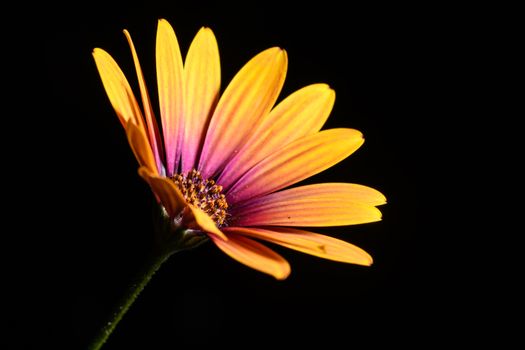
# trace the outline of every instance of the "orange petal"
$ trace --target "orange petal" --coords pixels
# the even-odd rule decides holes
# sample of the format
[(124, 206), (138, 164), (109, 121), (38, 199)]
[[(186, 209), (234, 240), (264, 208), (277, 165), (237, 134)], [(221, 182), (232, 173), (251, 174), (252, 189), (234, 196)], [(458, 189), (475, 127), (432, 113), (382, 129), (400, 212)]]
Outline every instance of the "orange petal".
[(282, 200), (293, 200), (302, 198), (315, 199), (330, 199), (334, 201), (350, 201), (375, 206), (386, 204), (386, 197), (380, 192), (373, 188), (359, 184), (347, 183), (321, 183), (319, 184), (315, 184), (297, 187), (275, 193), (261, 198), (260, 200), (267, 200), (273, 198), (279, 198)]
[(267, 247), (257, 242), (245, 237), (236, 234), (228, 235), (228, 241), (224, 241), (214, 236), (210, 236), (211, 240), (225, 253), (234, 259), (252, 268), (272, 276), (279, 280), (283, 280), (287, 278), (291, 271), (290, 265), (288, 263), (283, 257)]
[(161, 19), (158, 24), (156, 47), (156, 60), (159, 101), (166, 155), (166, 171), (168, 176), (172, 176), (178, 166), (180, 155), (180, 149), (182, 145), (183, 115), (184, 111), (183, 106), (184, 91), (183, 76), (183, 65), (179, 45), (174, 31), (170, 24), (165, 20)]
[(329, 129), (297, 140), (282, 148), (262, 161), (243, 175), (239, 181), (235, 183), (227, 193), (227, 198), (230, 205), (258, 196), (273, 192), (298, 182), (322, 171), (341, 161), (359, 148), (364, 142), (362, 135), (359, 131), (352, 129)]
[(126, 127), (126, 123), (130, 120), (143, 129), (143, 121), (139, 107), (129, 84), (122, 71), (112, 57), (105, 51), (99, 48), (95, 48), (93, 52), (93, 56), (103, 84), (108, 97), (120, 120), (123, 126)]
[(148, 170), (156, 175), (158, 174), (157, 168), (151, 148), (146, 136), (143, 130), (137, 126), (131, 121), (127, 121), (126, 131), (128, 138), (129, 143), (136, 158), (141, 166), (146, 167)]
[(268, 113), (274, 104), (283, 85), (287, 67), (287, 56), (285, 51), (279, 48), (271, 48), (257, 55), (245, 65), (233, 79), (222, 96), (210, 122), (199, 163), (199, 168), (204, 178), (209, 178), (217, 174), (231, 157), (237, 152), (264, 115)]
[(228, 163), (218, 182), (226, 189), (247, 171), (260, 161), (289, 143), (302, 137), (318, 132), (326, 121), (332, 109), (335, 99), (335, 92), (325, 84), (313, 84), (297, 91), (278, 104), (262, 121), (260, 125), (253, 131), (251, 137), (240, 150)]
[(149, 184), (153, 191), (158, 197), (171, 218), (178, 216), (187, 207), (191, 212), (185, 217), (186, 224), (192, 228), (200, 230), (211, 234), (211, 236), (216, 236), (223, 240), (229, 240), (216, 226), (212, 219), (200, 209), (186, 202), (183, 195), (174, 183), (170, 179), (155, 175), (149, 171), (146, 167), (141, 167), (139, 170), (139, 175)]
[(216, 236), (223, 240), (229, 240), (217, 227), (212, 219), (203, 211), (199, 208), (193, 205), (188, 204), (189, 209), (190, 209), (192, 214), (191, 223), (195, 227), (192, 227), (211, 234)]
[(184, 148), (182, 151), (182, 172), (186, 172), (197, 167), (198, 157), (205, 139), (206, 129), (217, 102), (219, 94), (221, 81), (219, 51), (215, 37), (210, 28), (203, 28), (198, 32), (190, 47), (186, 59), (184, 68), (185, 96), (185, 101)]
[[(248, 202), (241, 207), (232, 209), (230, 223), (235, 226), (338, 226), (362, 224), (381, 220), (381, 212), (372, 205), (357, 201), (351, 197), (354, 187), (350, 184), (325, 184), (329, 186), (322, 184), (294, 188), (287, 190), (270, 194)], [(382, 195), (378, 192), (369, 188), (368, 192), (377, 197)], [(326, 192), (327, 188), (338, 192)]]
[(347, 242), (335, 238), (306, 231), (288, 228), (272, 228), (271, 230), (259, 228), (249, 228), (229, 227), (222, 230), (230, 237), (232, 233), (236, 233), (254, 238), (265, 240), (282, 246), (326, 259), (342, 262), (367, 266), (371, 265), (373, 261), (371, 256), (366, 252), (360, 248)]
[(302, 198), (304, 199), (286, 200), (272, 200), (259, 207), (252, 207), (239, 209), (230, 221), (232, 225), (241, 226), (296, 226), (311, 227), (340, 226), (360, 224), (373, 222), (381, 220), (381, 213), (376, 207), (346, 200), (336, 201), (328, 198), (324, 199), (322, 198), (314, 199)]
[(148, 134), (150, 143), (152, 148), (159, 173), (162, 173), (163, 169), (162, 160), (162, 148), (160, 135), (156, 120), (153, 111), (150, 99), (147, 90), (145, 81), (134, 45), (128, 30), (123, 30), (131, 50), (135, 66), (141, 94), (143, 106), (145, 113)]
[(302, 199), (308, 200), (329, 199), (338, 202), (342, 201), (347, 202), (355, 202), (375, 206), (386, 204), (386, 197), (379, 191), (370, 187), (358, 184), (346, 183), (321, 183), (296, 187), (267, 195), (250, 202), (246, 204), (252, 206), (256, 206), (276, 200), (282, 201)]
[(173, 218), (180, 214), (186, 205), (183, 195), (172, 181), (166, 178), (157, 176), (145, 167), (141, 167), (139, 170), (139, 175), (149, 184), (153, 191), (158, 197), (171, 218)]

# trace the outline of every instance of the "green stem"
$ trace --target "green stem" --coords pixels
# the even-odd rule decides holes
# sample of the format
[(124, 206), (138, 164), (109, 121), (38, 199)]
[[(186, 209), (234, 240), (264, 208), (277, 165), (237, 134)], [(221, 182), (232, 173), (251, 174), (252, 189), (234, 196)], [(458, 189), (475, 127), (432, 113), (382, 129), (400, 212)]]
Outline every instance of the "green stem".
[(170, 251), (158, 251), (153, 254), (147, 262), (143, 269), (137, 275), (135, 280), (128, 289), (124, 296), (117, 305), (114, 311), (104, 325), (100, 330), (88, 348), (90, 350), (99, 350), (107, 340), (114, 330), (117, 325), (141, 292), (151, 279), (160, 266), (176, 251), (172, 250)]

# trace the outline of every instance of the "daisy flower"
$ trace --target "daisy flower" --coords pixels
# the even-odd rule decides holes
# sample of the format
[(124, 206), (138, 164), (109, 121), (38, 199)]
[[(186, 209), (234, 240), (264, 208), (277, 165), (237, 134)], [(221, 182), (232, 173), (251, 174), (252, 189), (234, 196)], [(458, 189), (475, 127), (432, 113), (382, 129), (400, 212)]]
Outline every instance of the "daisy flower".
[(373, 222), (381, 219), (381, 212), (375, 207), (386, 202), (385, 197), (376, 190), (362, 185), (347, 183), (324, 183), (295, 187), (291, 186), (332, 166), (355, 152), (365, 141), (358, 130), (346, 128), (321, 130), (334, 104), (335, 92), (325, 84), (313, 84), (300, 89), (275, 105), (284, 82), (287, 69), (287, 53), (281, 48), (270, 48), (255, 56), (235, 76), (221, 95), (220, 91), (221, 81), (219, 51), (213, 32), (208, 28), (202, 28), (192, 42), (184, 61), (173, 29), (166, 20), (159, 20), (156, 41), (156, 76), (160, 124), (157, 120), (136, 51), (129, 33), (124, 31), (130, 46), (140, 90), (140, 105), (125, 76), (113, 58), (104, 50), (97, 48), (93, 54), (104, 88), (115, 111), (126, 132), (131, 148), (139, 163), (139, 174), (151, 188), (162, 212), (169, 236), (177, 237), (174, 250), (189, 247), (209, 240), (230, 257), (250, 267), (280, 279), (285, 279), (291, 272), (289, 263), (280, 255), (260, 242), (268, 242), (330, 260), (361, 265), (370, 265), (373, 259), (363, 249), (338, 239), (301, 229), (307, 227), (343, 226)]

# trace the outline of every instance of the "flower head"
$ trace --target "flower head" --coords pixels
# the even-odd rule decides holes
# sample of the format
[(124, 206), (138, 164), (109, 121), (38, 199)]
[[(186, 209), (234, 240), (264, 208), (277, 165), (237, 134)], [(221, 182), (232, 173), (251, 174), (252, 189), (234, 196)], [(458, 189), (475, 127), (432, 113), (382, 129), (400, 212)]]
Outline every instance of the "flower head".
[(328, 168), (349, 156), (364, 143), (362, 135), (358, 130), (340, 128), (320, 131), (334, 104), (335, 92), (324, 84), (313, 84), (300, 89), (274, 106), (283, 85), (287, 69), (287, 53), (279, 48), (271, 48), (262, 52), (249, 61), (237, 74), (220, 97), (220, 64), (217, 42), (210, 28), (202, 28), (193, 40), (184, 62), (173, 29), (167, 21), (159, 20), (156, 47), (156, 61), (160, 119), (160, 128), (157, 122), (138, 58), (129, 33), (124, 31), (130, 46), (137, 74), (142, 104), (141, 108), (126, 78), (113, 58), (102, 49), (95, 49), (93, 55), (108, 97), (126, 131), (130, 145), (140, 165), (139, 174), (149, 184), (171, 226), (209, 239), (223, 252), (242, 263), (280, 279), (286, 278), (291, 271), (286, 259), (258, 241), (266, 241), (316, 256), (337, 261), (369, 266), (373, 259), (363, 250), (349, 243), (327, 236), (295, 228), (301, 227), (340, 226), (373, 222), (381, 219), (381, 212), (375, 207), (386, 202), (385, 197), (378, 191), (362, 185), (346, 183), (323, 183), (292, 188), (288, 187)]

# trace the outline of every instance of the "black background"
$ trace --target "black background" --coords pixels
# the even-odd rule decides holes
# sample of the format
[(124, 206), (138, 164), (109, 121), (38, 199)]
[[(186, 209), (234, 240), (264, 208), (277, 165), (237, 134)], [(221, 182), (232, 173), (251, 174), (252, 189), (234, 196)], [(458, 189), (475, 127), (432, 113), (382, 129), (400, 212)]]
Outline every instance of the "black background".
[(22, 46), (31, 53), (28, 66), (40, 73), (20, 88), (35, 97), (21, 106), (27, 117), (17, 120), (26, 127), (23, 144), (25, 175), (23, 190), (29, 189), (30, 201), (25, 194), (17, 199), (15, 207), (25, 207), (16, 217), (22, 230), (20, 250), (25, 253), (13, 281), (17, 311), (11, 319), (15, 348), (54, 348), (83, 349), (137, 270), (151, 245), (153, 200), (149, 189), (136, 173), (137, 166), (121, 126), (105, 95), (91, 55), (92, 48), (102, 47), (115, 58), (135, 88), (134, 69), (122, 28), (131, 31), (153, 99), (155, 95), (154, 43), (157, 19), (166, 18), (175, 28), (183, 55), (200, 26), (210, 26), (218, 39), (221, 60), (223, 89), (239, 68), (258, 52), (276, 45), (288, 50), (289, 68), (281, 98), (306, 85), (325, 81), (336, 91), (336, 103), (325, 128), (350, 127), (363, 131), (366, 141), (363, 147), (348, 159), (306, 182), (341, 181), (365, 184), (380, 190), (389, 198), (380, 223), (317, 230), (357, 244), (372, 254), (376, 263), (369, 268), (336, 263), (273, 246), (292, 264), (292, 275), (285, 281), (278, 281), (231, 260), (211, 244), (175, 256), (160, 270), (115, 331), (104, 349), (148, 349), (191, 348), (196, 345), (316, 345), (350, 347), (365, 343), (417, 344), (421, 336), (427, 342), (448, 342), (449, 336), (456, 333), (462, 320), (455, 316), (445, 324), (436, 322), (445, 312), (454, 282), (443, 277), (444, 265), (435, 264), (433, 253), (450, 254), (436, 234), (435, 225), (424, 218), (432, 194), (425, 188), (436, 176), (426, 165), (431, 149), (426, 150), (435, 119), (435, 105), (425, 104), (430, 82), (440, 73), (440, 28), (429, 24), (436, 20), (433, 9), (383, 5), (288, 5), (283, 2), (262, 2), (249, 5), (183, 4), (173, 1), (160, 4), (153, 2), (139, 4), (92, 2), (88, 5), (48, 6), (24, 24), (30, 32)]

